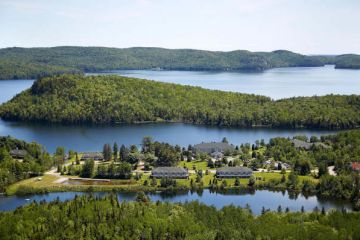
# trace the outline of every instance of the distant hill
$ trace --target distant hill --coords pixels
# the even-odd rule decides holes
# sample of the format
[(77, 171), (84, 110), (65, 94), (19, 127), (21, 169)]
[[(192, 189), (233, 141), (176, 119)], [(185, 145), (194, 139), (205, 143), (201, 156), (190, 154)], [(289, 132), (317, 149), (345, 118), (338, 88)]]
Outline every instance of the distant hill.
[(84, 123), (109, 124), (116, 123), (131, 123), (151, 121), (173, 121), (198, 124), (225, 126), (250, 127), (257, 126), (296, 128), (319, 128), (336, 129), (355, 128), (360, 126), (360, 96), (353, 95), (349, 96), (332, 95), (317, 97), (298, 97), (274, 101), (267, 97), (257, 95), (208, 90), (198, 87), (193, 87), (111, 75), (98, 76), (68, 75), (60, 75), (37, 80), (30, 89), (23, 92), (8, 102), (0, 106), (0, 116), (8, 120), (53, 122), (77, 124)]
[(322, 66), (327, 63), (334, 63), (333, 58), (324, 56), (307, 56), (283, 50), (279, 50), (271, 52), (252, 52), (241, 50), (227, 52), (207, 51), (188, 49), (141, 48), (143, 47), (121, 49), (117, 48), (93, 47), (70, 47), (36, 48), (10, 48), (0, 49), (0, 79), (22, 79), (33, 78), (63, 73), (79, 73), (119, 69), (147, 69), (158, 68), (170, 70), (206, 70), (229, 71), (252, 70), (256, 71), (279, 67), (311, 67)]
[(337, 56), (336, 61), (336, 66), (334, 67), (341, 69), (360, 69), (360, 55), (350, 54), (345, 54), (347, 55), (343, 55)]

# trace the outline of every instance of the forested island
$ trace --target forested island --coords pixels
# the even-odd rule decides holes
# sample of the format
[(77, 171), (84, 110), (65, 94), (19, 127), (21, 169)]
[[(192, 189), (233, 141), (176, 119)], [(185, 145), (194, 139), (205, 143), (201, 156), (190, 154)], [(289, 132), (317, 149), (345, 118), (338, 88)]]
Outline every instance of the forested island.
[(210, 90), (194, 87), (116, 76), (58, 75), (60, 76), (46, 77), (37, 80), (29, 90), (24, 91), (8, 102), (0, 106), (0, 115), (4, 120), (37, 121), (76, 124), (86, 123), (105, 124), (167, 121), (223, 126), (250, 127), (263, 126), (269, 127), (302, 128), (346, 129), (359, 127), (360, 121), (360, 96), (354, 95), (334, 95), (307, 97), (298, 97), (274, 101), (264, 96)]
[(155, 69), (178, 70), (199, 70), (222, 71), (240, 71), (244, 70), (259, 71), (279, 67), (317, 67), (326, 64), (335, 64), (337, 68), (347, 68), (358, 69), (360, 65), (360, 58), (358, 55), (322, 56), (308, 56), (299, 54), (284, 50), (279, 50), (271, 52), (253, 52), (242, 50), (227, 52), (184, 49), (146, 48), (145, 47), (127, 48), (83, 47), (70, 47), (36, 48), (19, 48), (17, 47), (0, 49), (0, 79), (33, 79), (44, 76), (63, 73), (81, 73), (120, 69)]
[(329, 240), (336, 239), (359, 239), (360, 233), (360, 214), (337, 211), (326, 213), (318, 210), (311, 213), (299, 213), (284, 212), (280, 209), (276, 212), (264, 212), (259, 216), (254, 216), (249, 209), (231, 206), (227, 206), (220, 210), (213, 207), (193, 202), (184, 204), (156, 203), (149, 203), (146, 197), (139, 194), (137, 202), (121, 202), (113, 195), (98, 199), (94, 197), (77, 197), (73, 200), (64, 202), (56, 201), (49, 203), (34, 203), (11, 212), (0, 213), (0, 238), (4, 240), (9, 239), (155, 239), (177, 240), (182, 239), (194, 240), (207, 239), (211, 240), (246, 239), (296, 239), (300, 240), (307, 239), (325, 239)]

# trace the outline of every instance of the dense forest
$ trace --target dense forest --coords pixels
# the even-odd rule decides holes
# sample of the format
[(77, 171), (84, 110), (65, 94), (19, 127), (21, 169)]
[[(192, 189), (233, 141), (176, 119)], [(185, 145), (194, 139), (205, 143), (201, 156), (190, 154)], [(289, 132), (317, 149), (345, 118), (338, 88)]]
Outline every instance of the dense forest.
[(341, 55), (336, 58), (336, 68), (353, 69), (360, 69), (360, 55), (351, 54), (347, 54), (345, 55)]
[(208, 90), (200, 88), (117, 76), (101, 76), (62, 75), (58, 76), (47, 77), (37, 80), (30, 89), (23, 92), (8, 102), (0, 106), (0, 116), (5, 119), (29, 121), (37, 121), (69, 123), (96, 123), (105, 124), (125, 122), (129, 123), (149, 121), (177, 121), (198, 124), (245, 127), (258, 126), (297, 128), (321, 128), (334, 129), (357, 128), (360, 123), (360, 96), (352, 95), (348, 96), (334, 95), (292, 98), (274, 101), (267, 97), (255, 95)]
[[(40, 144), (34, 143), (29, 143), (9, 137), (0, 137), (0, 192), (3, 192), (5, 187), (17, 181), (24, 179), (42, 174), (45, 170), (50, 168), (53, 164), (53, 161), (49, 154), (45, 152)], [(15, 159), (10, 155), (10, 151), (15, 149), (20, 150), (26, 151), (24, 158), (20, 160), (19, 159)]]
[(233, 206), (227, 206), (218, 211), (215, 207), (208, 206), (195, 202), (180, 204), (160, 203), (150, 203), (145, 195), (138, 195), (136, 202), (120, 202), (115, 195), (109, 195), (103, 198), (97, 198), (90, 196), (82, 196), (66, 202), (54, 201), (50, 203), (34, 203), (11, 212), (0, 212), (0, 238), (4, 240), (9, 239), (133, 239), (165, 239), (169, 240), (190, 239), (195, 240), (206, 239), (210, 240), (249, 239), (297, 239), (301, 240), (308, 239), (315, 240), (350, 239), (355, 240), (360, 238), (360, 214), (355, 212), (350, 213), (335, 211), (328, 213), (316, 210), (310, 213), (295, 212), (295, 213), (282, 211), (280, 207), (277, 212), (264, 211), (260, 216), (254, 216), (249, 208), (241, 208)]
[(79, 73), (119, 69), (149, 69), (158, 68), (170, 70), (207, 70), (228, 71), (251, 70), (263, 70), (278, 67), (309, 67), (322, 66), (325, 64), (336, 64), (338, 68), (346, 68), (351, 65), (354, 68), (359, 68), (359, 58), (356, 54), (352, 56), (344, 55), (341, 58), (341, 64), (337, 65), (337, 57), (333, 56), (307, 56), (283, 50), (279, 50), (271, 52), (252, 52), (241, 50), (226, 52), (220, 52), (184, 49), (142, 48), (127, 48), (123, 49), (99, 47), (55, 47), (51, 48), (10, 48), (0, 49), (0, 79), (32, 79), (45, 76), (62, 73)]

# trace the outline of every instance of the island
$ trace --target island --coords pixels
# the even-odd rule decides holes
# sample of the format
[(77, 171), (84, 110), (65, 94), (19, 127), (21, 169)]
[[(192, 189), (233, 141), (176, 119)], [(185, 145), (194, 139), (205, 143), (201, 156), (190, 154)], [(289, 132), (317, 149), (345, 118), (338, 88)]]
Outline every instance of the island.
[(276, 101), (264, 96), (211, 90), (201, 88), (111, 75), (99, 76), (70, 75), (67, 74), (41, 78), (35, 81), (31, 89), (24, 91), (6, 103), (0, 106), (0, 117), (6, 120), (31, 121), (70, 124), (108, 124), (154, 122), (178, 122), (221, 126), (248, 127), (298, 128), (344, 129), (357, 128), (360, 124), (360, 95), (333, 95), (306, 97), (295, 97)]

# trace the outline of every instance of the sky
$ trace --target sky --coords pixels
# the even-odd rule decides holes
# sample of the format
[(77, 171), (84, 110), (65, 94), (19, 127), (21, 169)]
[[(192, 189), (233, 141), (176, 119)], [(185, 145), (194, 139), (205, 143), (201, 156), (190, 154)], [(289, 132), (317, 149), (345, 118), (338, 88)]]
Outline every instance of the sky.
[(253, 51), (271, 51), (279, 49), (285, 49), (305, 54), (325, 54), (360, 53), (360, 0), (60, 0), (0, 0), (0, 48), (9, 47), (46, 47), (70, 45), (75, 46), (101, 46), (122, 48), (140, 46), (146, 47), (187, 48), (221, 51), (228, 51), (242, 49)]

